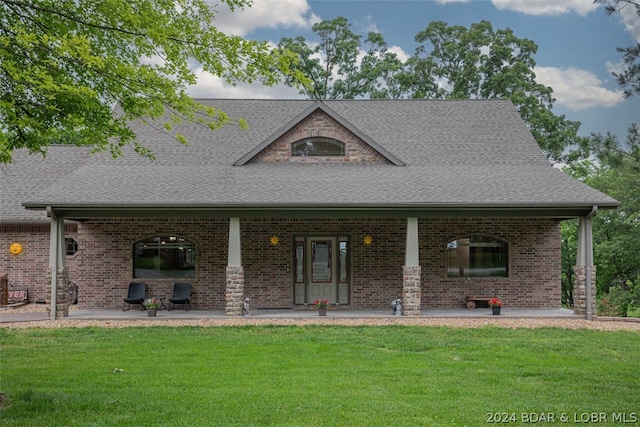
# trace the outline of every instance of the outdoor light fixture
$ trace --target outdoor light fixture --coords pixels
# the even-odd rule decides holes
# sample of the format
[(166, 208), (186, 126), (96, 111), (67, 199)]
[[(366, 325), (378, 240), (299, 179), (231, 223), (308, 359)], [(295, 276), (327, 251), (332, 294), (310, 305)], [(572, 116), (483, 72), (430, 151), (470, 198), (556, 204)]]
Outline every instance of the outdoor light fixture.
[(276, 246), (277, 246), (279, 242), (279, 238), (276, 236), (272, 236), (271, 238), (270, 236), (270, 241), (271, 245)]
[(370, 235), (366, 235), (363, 240), (364, 244), (368, 246), (372, 244), (373, 239)]

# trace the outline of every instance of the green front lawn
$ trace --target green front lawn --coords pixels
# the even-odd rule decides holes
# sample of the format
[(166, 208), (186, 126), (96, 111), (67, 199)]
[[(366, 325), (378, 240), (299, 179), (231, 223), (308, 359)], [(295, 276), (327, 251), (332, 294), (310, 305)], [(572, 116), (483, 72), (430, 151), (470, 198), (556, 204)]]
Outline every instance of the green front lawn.
[(248, 326), (244, 327), (161, 327), (114, 329), (88, 328), (60, 329), (0, 329), (0, 392), (5, 394), (4, 408), (0, 412), (0, 425), (25, 426), (129, 426), (133, 425), (218, 426), (483, 426), (499, 420), (519, 424), (542, 415), (560, 425), (564, 414), (570, 423), (595, 413), (610, 425), (640, 417), (640, 335), (636, 332), (601, 332), (589, 330), (480, 328), (476, 329), (433, 327)]

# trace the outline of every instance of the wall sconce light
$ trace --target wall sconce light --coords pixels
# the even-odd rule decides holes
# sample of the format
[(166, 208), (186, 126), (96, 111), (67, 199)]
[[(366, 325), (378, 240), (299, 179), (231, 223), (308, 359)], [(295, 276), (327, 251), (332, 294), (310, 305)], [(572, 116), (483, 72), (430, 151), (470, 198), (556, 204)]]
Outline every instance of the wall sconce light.
[(363, 239), (363, 243), (367, 246), (370, 246), (372, 243), (373, 239), (370, 235), (366, 235)]
[(279, 238), (277, 236), (274, 236), (270, 237), (270, 244), (273, 246), (277, 246), (279, 243)]

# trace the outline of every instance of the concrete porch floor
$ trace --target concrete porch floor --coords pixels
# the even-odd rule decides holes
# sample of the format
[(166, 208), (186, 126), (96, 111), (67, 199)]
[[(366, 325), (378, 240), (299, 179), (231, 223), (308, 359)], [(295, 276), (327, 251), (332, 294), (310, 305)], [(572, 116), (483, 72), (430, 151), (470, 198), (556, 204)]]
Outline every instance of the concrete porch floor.
[[(136, 309), (126, 311), (118, 310), (79, 310), (71, 311), (69, 317), (73, 319), (122, 319), (149, 318), (147, 312)], [(583, 317), (574, 315), (572, 310), (564, 309), (534, 309), (502, 308), (500, 316), (520, 318), (563, 318), (570, 317), (579, 318)], [(491, 308), (477, 308), (472, 310), (466, 309), (430, 309), (422, 310), (419, 317), (443, 318), (456, 318), (460, 317), (473, 318), (492, 317)], [(311, 309), (253, 309), (250, 317), (263, 318), (305, 318), (318, 316), (317, 310)], [(327, 311), (327, 317), (342, 318), (379, 318), (394, 317), (390, 309), (346, 309), (332, 309)], [(221, 310), (193, 310), (187, 311), (180, 309), (170, 311), (166, 310), (158, 310), (157, 318), (193, 319), (216, 318), (226, 318), (225, 312)]]
[[(131, 320), (140, 319), (151, 320), (146, 311), (137, 308), (125, 311), (119, 309), (70, 309), (68, 319), (101, 320)], [(561, 308), (503, 308), (500, 317), (515, 318), (544, 318), (583, 319), (584, 316), (575, 315), (572, 310)], [(416, 318), (490, 318), (498, 316), (493, 316), (490, 308), (476, 308), (471, 310), (464, 308), (458, 309), (422, 309), (420, 316), (410, 316)], [(171, 319), (178, 320), (201, 319), (219, 319), (228, 318), (223, 310), (184, 310), (179, 308), (174, 310), (158, 310), (155, 319)], [(250, 317), (258, 319), (301, 319), (319, 317), (316, 309), (252, 309)], [(341, 308), (327, 310), (327, 317), (336, 318), (395, 318), (390, 309), (362, 309)], [(9, 311), (1, 311), (0, 316), (0, 323), (24, 321), (45, 320), (48, 316), (47, 312), (27, 313), (17, 313), (13, 314)]]

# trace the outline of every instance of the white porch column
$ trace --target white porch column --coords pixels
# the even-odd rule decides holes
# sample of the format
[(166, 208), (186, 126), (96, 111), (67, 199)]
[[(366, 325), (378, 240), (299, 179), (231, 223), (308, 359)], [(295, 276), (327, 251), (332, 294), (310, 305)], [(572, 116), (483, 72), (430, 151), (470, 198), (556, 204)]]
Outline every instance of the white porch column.
[(405, 264), (403, 268), (403, 314), (408, 316), (420, 314), (421, 306), (421, 268), (419, 265), (419, 248), (418, 225), (418, 218), (410, 217), (406, 219), (407, 221), (405, 256)]
[(225, 291), (226, 303), (225, 311), (227, 316), (242, 316), (243, 312), (244, 286), (244, 273), (242, 264), (241, 247), (241, 240), (240, 219), (236, 217), (232, 217), (229, 221), (228, 263), (226, 269), (226, 287)]
[(48, 271), (50, 287), (50, 319), (55, 321), (57, 317), (68, 317), (68, 274), (66, 266), (66, 253), (64, 231), (64, 219), (54, 215), (51, 209), (48, 209), (48, 213), (51, 218), (50, 233), (50, 242), (49, 271)]
[(595, 206), (589, 215), (580, 218), (578, 233), (578, 242), (574, 280), (573, 300), (575, 314), (584, 314), (587, 320), (592, 320), (592, 316), (596, 315), (596, 287), (595, 283), (596, 271), (593, 258), (592, 223), (592, 218), (598, 210)]

